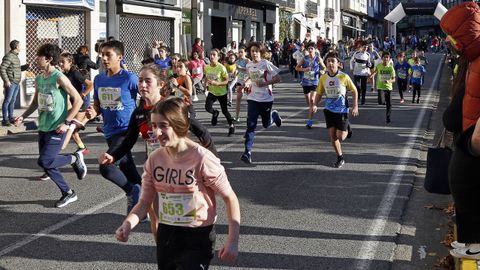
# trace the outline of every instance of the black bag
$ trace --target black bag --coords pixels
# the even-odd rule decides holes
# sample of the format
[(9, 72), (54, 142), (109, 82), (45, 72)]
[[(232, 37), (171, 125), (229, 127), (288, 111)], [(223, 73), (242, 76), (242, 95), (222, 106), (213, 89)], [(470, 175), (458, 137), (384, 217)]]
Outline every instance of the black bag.
[(452, 149), (445, 145), (445, 137), (446, 133), (445, 129), (444, 129), (438, 143), (432, 147), (429, 147), (427, 154), (427, 164), (425, 180), (424, 187), (429, 193), (443, 194), (447, 195), (450, 194), (450, 191), (448, 179), (448, 169), (450, 161), (452, 154)]

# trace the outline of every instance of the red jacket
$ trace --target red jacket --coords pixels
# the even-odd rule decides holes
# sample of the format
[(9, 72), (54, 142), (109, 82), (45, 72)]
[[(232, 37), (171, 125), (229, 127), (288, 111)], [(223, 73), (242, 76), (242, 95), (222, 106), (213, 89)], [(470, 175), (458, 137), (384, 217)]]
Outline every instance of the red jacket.
[(470, 63), (468, 69), (466, 77), (466, 82), (465, 95), (463, 100), (462, 109), (463, 118), (462, 121), (463, 131), (475, 124), (480, 116), (480, 8), (475, 2), (465, 2), (450, 9), (443, 17), (440, 23), (441, 28), (448, 34), (451, 42), (461, 54), (465, 56)]

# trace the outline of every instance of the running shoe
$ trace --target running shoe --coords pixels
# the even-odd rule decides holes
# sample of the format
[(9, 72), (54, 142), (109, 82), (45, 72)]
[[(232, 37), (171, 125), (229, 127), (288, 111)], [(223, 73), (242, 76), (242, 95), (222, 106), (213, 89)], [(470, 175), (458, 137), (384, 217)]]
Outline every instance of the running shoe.
[(46, 181), (51, 180), (51, 179), (47, 173), (44, 173), (43, 175), (39, 177), (39, 180), (42, 181)]
[(453, 248), (457, 249), (460, 248), (465, 248), (466, 246), (466, 244), (465, 243), (461, 243), (457, 241), (452, 241), (454, 242), (451, 242), (450, 246)]
[(85, 155), (89, 155), (89, 153), (90, 153), (88, 148), (84, 147), (85, 148), (76, 148), (78, 149), (74, 152), (82, 152), (84, 156)]
[(402, 105), (404, 103), (404, 99), (401, 99), (400, 102)]
[(76, 159), (72, 166), (76, 174), (78, 179), (80, 180), (84, 179), (87, 173), (87, 167), (84, 161), (83, 153), (80, 151), (81, 152), (76, 152), (72, 154), (76, 157)]
[(240, 122), (240, 118), (239, 117), (235, 117), (234, 116), (233, 121), (237, 123)]
[(469, 246), (467, 245), (466, 247), (462, 248), (457, 248), (450, 250), (450, 254), (454, 257), (458, 258), (462, 258), (478, 260), (480, 259), (480, 249), (479, 251), (471, 250)]
[(341, 168), (345, 163), (345, 159), (344, 161), (343, 157), (338, 157), (336, 162), (334, 163), (334, 167), (337, 168)]
[(130, 213), (133, 208), (138, 202), (140, 195), (141, 188), (139, 184), (135, 184), (132, 188), (132, 190), (127, 195), (127, 215)]
[(391, 121), (390, 117), (387, 117), (386, 120), (386, 124), (390, 124), (391, 122)]
[(219, 112), (218, 110), (214, 110), (213, 115), (212, 113), (211, 124), (212, 126), (216, 126), (217, 125)]
[(277, 110), (273, 110), (271, 114), (271, 117), (276, 126), (279, 127), (282, 125), (282, 119), (279, 114)]
[(10, 127), (11, 125), (12, 124), (8, 121), (2, 120), (2, 126)]
[(232, 102), (230, 101), (228, 101), (227, 104), (228, 107), (231, 107), (232, 106)]
[(72, 191), (71, 189), (72, 193), (70, 194), (66, 192), (62, 192), (62, 196), (59, 200), (55, 202), (55, 206), (56, 208), (60, 208), (65, 206), (75, 201), (77, 201), (78, 198), (73, 189)]
[(417, 99), (416, 103), (419, 104), (419, 99)]
[(194, 102), (199, 101), (199, 99), (197, 95), (195, 95), (194, 94), (193, 99)]
[(311, 119), (307, 120), (306, 127), (309, 129), (311, 129), (313, 125), (313, 121), (314, 120)]
[(244, 163), (248, 164), (252, 164), (251, 152), (244, 152), (241, 157), (241, 159)]
[(235, 132), (235, 127), (234, 126), (230, 126), (228, 132), (228, 136), (230, 136), (234, 134)]

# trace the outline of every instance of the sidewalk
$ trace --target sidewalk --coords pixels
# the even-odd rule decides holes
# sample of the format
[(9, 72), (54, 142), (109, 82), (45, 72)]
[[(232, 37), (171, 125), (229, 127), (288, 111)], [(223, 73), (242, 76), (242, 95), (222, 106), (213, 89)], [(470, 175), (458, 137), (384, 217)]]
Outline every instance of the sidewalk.
[[(391, 270), (450, 269), (441, 267), (442, 262), (449, 254), (449, 248), (442, 243), (448, 232), (449, 226), (449, 215), (445, 212), (449, 204), (452, 200), (450, 195), (440, 195), (428, 193), (423, 186), (425, 177), (426, 165), (426, 158), (428, 147), (432, 145), (434, 141), (437, 141), (443, 130), (442, 115), (449, 102), (450, 72), (448, 67), (444, 65), (441, 75), (438, 90), (434, 99), (436, 104), (431, 111), (431, 116), (423, 144), (420, 147), (418, 159), (418, 167), (413, 184), (413, 189), (405, 210), (400, 231), (397, 240), (397, 247), (395, 251), (395, 256)], [(448, 262), (453, 263), (452, 259)]]
[[(13, 134), (23, 132), (27, 130), (35, 130), (37, 129), (37, 125), (38, 111), (34, 111), (28, 118), (24, 119), (24, 124), (19, 126), (19, 127), (12, 126), (8, 127), (0, 126), (0, 137), (5, 136), (9, 134)], [(14, 116), (19, 116), (27, 109), (25, 108), (20, 108), (14, 110)]]

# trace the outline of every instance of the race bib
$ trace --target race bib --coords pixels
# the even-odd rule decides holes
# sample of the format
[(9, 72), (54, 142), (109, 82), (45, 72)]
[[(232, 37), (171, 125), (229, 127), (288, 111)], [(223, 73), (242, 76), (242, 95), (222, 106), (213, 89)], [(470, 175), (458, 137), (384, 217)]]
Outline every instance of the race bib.
[(356, 63), (354, 67), (354, 72), (356, 73), (360, 73), (366, 68), (366, 64)]
[(311, 81), (315, 80), (315, 72), (313, 71), (307, 71), (309, 72), (304, 72), (304, 77), (306, 80), (310, 80)]
[(54, 111), (55, 107), (53, 96), (51, 93), (46, 94), (44, 93), (40, 93), (39, 91), (38, 96), (38, 110), (44, 112), (49, 112)]
[(195, 222), (196, 214), (195, 201), (193, 197), (193, 193), (176, 193), (158, 192), (159, 202), (159, 222), (165, 224), (172, 225), (185, 226), (193, 224)]
[(118, 110), (119, 110), (123, 109), (123, 105), (121, 99), (121, 89), (119, 88), (104, 87), (100, 87), (98, 91), (98, 96), (100, 104), (101, 107), (105, 109)]
[(412, 76), (414, 78), (421, 78), (422, 77), (422, 73), (419, 71), (413, 71)]
[(380, 74), (380, 81), (384, 82), (391, 79), (391, 75), (389, 74)]
[(208, 73), (206, 74), (207, 80), (213, 81), (216, 81), (217, 79), (217, 74), (215, 73)]
[(402, 70), (398, 70), (398, 74), (397, 72), (399, 78), (404, 79), (408, 78), (407, 77), (407, 75), (406, 71)]
[(160, 148), (160, 144), (158, 140), (155, 136), (153, 132), (154, 131), (148, 131), (147, 133), (149, 137), (149, 138), (145, 140), (147, 151), (147, 156), (148, 156), (155, 150), (159, 148)]
[(325, 89), (325, 93), (327, 98), (339, 98), (337, 97), (341, 96), (341, 91), (339, 87), (326, 87)]
[(250, 79), (254, 82), (258, 82), (263, 80), (264, 71), (262, 70), (256, 70), (254, 71), (250, 71), (249, 74)]
[(248, 76), (249, 75), (244, 72), (239, 72), (238, 75), (238, 80), (243, 81), (247, 80)]
[(199, 67), (200, 68), (196, 68), (192, 69), (192, 73), (195, 75), (201, 74), (203, 73), (203, 69)]

